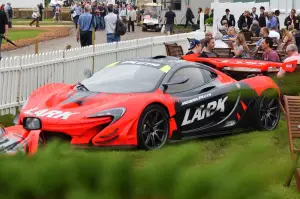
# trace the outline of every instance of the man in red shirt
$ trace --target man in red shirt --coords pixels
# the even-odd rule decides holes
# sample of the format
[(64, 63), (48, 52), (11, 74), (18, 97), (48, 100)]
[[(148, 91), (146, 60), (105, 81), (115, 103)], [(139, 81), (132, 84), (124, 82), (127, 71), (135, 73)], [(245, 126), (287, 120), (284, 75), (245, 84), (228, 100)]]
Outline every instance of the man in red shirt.
[(278, 54), (272, 49), (273, 45), (273, 39), (269, 37), (265, 37), (262, 42), (261, 45), (261, 46), (264, 51), (264, 52), (263, 56), (265, 61), (280, 62), (280, 60)]

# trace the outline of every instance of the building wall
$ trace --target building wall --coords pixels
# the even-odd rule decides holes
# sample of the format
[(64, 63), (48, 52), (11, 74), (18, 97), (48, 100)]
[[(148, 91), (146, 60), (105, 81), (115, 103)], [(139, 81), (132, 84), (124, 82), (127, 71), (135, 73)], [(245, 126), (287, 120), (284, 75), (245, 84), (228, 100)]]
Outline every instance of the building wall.
[[(198, 8), (201, 7), (204, 11), (206, 7), (210, 8), (211, 7), (211, 3), (215, 1), (213, 0), (190, 0), (190, 5), (193, 12), (195, 16), (194, 22), (196, 23), (197, 17)], [(174, 13), (175, 11), (177, 17), (176, 18), (178, 24), (184, 24), (185, 22), (186, 5), (187, 0), (181, 0), (182, 4), (181, 5), (181, 10), (174, 10)], [(227, 2), (232, 2), (232, 0), (218, 0), (222, 3)], [(163, 10), (162, 13), (163, 18), (166, 11)], [(161, 0), (158, 0), (158, 2), (161, 2)]]
[(44, 0), (0, 0), (0, 4), (7, 4), (5, 3), (10, 2), (13, 9), (14, 8), (32, 8), (36, 6), (38, 4), (43, 3), (44, 5)]

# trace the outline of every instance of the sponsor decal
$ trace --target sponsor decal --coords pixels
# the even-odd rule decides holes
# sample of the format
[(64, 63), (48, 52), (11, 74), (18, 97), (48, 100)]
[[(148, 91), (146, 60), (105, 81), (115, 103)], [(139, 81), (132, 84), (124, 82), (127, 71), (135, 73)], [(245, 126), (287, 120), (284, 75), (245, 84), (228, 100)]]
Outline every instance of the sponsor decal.
[(162, 71), (166, 73), (168, 73), (170, 71), (171, 67), (172, 66), (166, 65), (161, 68), (159, 69)]
[(26, 114), (32, 116), (40, 117), (44, 117), (56, 119), (61, 119), (66, 120), (71, 116), (77, 114), (79, 114), (79, 112), (71, 113), (73, 112), (66, 112), (55, 110), (44, 109), (40, 110), (38, 108), (34, 108), (29, 110), (28, 110), (24, 112)]
[(105, 68), (111, 67), (116, 65), (120, 62), (118, 61), (119, 62), (115, 62), (106, 66)]
[(141, 65), (152, 66), (157, 67), (161, 65), (159, 64), (147, 62), (133, 61), (125, 61), (120, 64), (130, 64)]
[(193, 99), (188, 100), (183, 102), (182, 103), (181, 105), (183, 106), (189, 104), (190, 104), (197, 101), (210, 97), (211, 97), (212, 94), (210, 92), (209, 94), (201, 95)]
[(221, 98), (217, 101), (213, 101), (209, 103), (205, 106), (206, 105), (202, 105), (198, 108), (197, 108), (193, 116), (194, 117), (190, 117), (190, 109), (187, 109), (185, 114), (184, 119), (181, 126), (184, 126), (192, 123), (195, 121), (199, 121), (212, 116), (213, 115), (217, 112), (224, 112), (225, 110), (225, 102), (227, 101), (228, 97), (227, 95), (225, 98)]

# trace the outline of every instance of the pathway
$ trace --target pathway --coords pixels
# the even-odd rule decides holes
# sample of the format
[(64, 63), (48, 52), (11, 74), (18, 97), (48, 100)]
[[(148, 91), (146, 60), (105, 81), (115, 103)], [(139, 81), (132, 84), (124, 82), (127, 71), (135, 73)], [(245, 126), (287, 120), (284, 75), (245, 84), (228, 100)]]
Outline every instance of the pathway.
[[(71, 28), (70, 36), (53, 40), (42, 42), (39, 45), (39, 52), (43, 53), (44, 52), (54, 51), (59, 50), (64, 50), (68, 44), (72, 46), (72, 48), (80, 47), (80, 45), (76, 40), (76, 35), (75, 28)], [(159, 36), (162, 34), (159, 32), (142, 32), (141, 27), (136, 26), (136, 32), (132, 33), (133, 32), (129, 32), (122, 36), (121, 40), (129, 40), (142, 38)], [(34, 54), (35, 50), (35, 45), (33, 45), (11, 51), (3, 52), (2, 53), (2, 57), (5, 58), (5, 57), (20, 56), (31, 54)], [(101, 31), (101, 32), (97, 31), (95, 35), (96, 40), (96, 44), (106, 43), (106, 36), (105, 32)]]

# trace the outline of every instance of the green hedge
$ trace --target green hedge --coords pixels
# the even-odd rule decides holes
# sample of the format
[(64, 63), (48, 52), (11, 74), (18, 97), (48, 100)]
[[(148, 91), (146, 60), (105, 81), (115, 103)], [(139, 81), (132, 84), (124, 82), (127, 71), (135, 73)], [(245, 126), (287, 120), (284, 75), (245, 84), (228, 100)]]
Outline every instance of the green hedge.
[(0, 197), (17, 199), (21, 198), (36, 199), (70, 199), (96, 198), (107, 199), (181, 199), (185, 198), (198, 199), (243, 199), (284, 198), (283, 192), (269, 190), (271, 185), (278, 180), (284, 182), (290, 163), (289, 161), (278, 159), (279, 165), (265, 159), (266, 155), (271, 157), (275, 154), (268, 144), (260, 143), (236, 152), (211, 164), (202, 163), (203, 154), (197, 144), (188, 144), (177, 146), (176, 150), (168, 147), (161, 151), (149, 152), (140, 152), (138, 158), (135, 152), (96, 152), (74, 151), (67, 146), (53, 143), (48, 148), (42, 151), (35, 156), (27, 157), (20, 154), (12, 157), (2, 157), (0, 164)]

